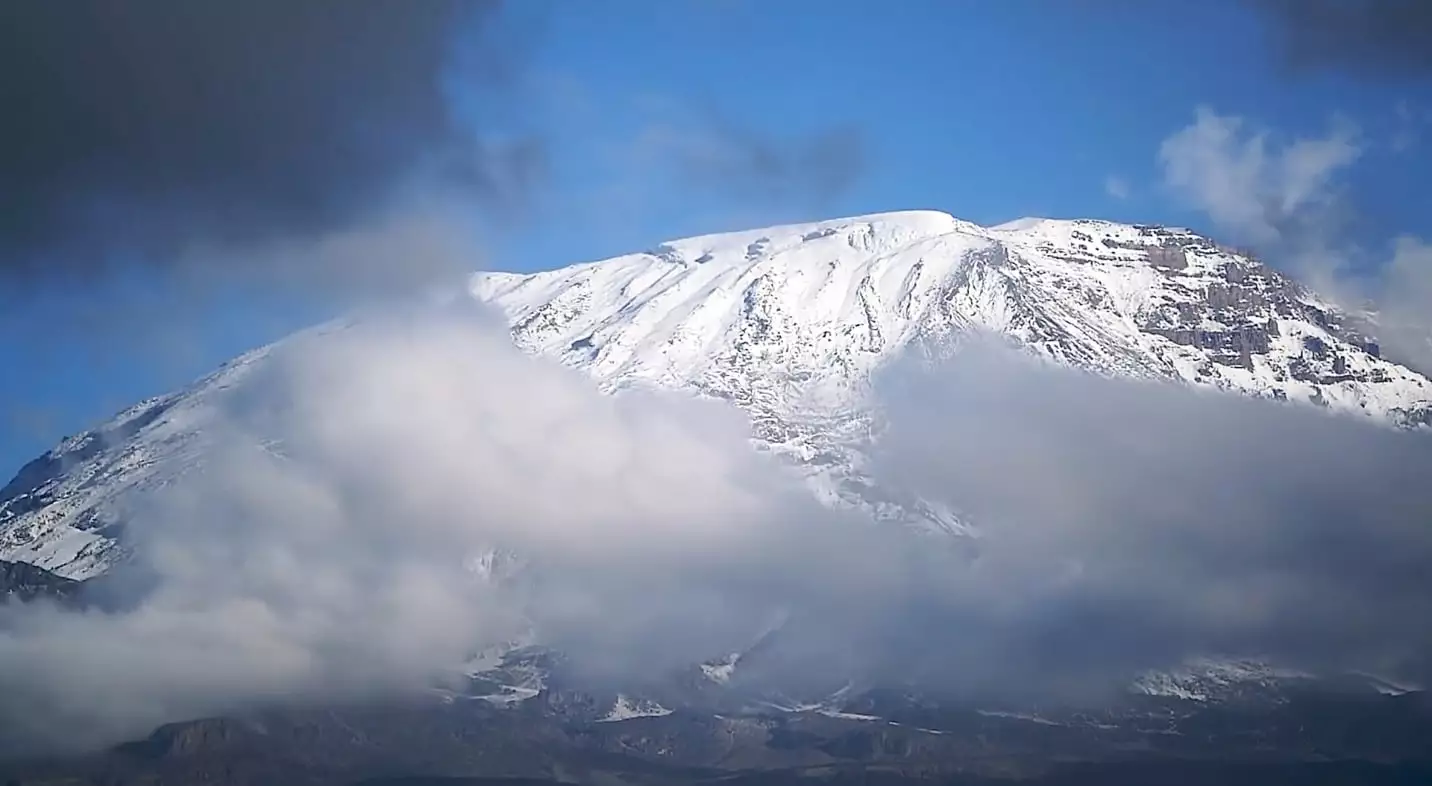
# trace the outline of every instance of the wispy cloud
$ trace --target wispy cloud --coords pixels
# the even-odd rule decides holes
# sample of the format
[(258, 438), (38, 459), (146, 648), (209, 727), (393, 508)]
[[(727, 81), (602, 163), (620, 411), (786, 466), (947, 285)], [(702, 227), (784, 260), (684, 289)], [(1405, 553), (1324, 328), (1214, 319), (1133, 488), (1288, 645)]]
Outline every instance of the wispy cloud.
[(1244, 118), (1219, 114), (1208, 106), (1197, 108), (1194, 122), (1163, 140), (1158, 154), (1166, 186), (1187, 203), (1206, 212), (1222, 230), (1235, 234), (1244, 242), (1265, 244), (1283, 242), (1303, 230), (1308, 223), (1323, 219), (1337, 204), (1337, 176), (1363, 154), (1358, 129), (1347, 121), (1335, 121), (1326, 136), (1294, 139), (1281, 144), (1274, 141), (1268, 131), (1252, 128)]
[(1123, 200), (1128, 199), (1131, 195), (1131, 187), (1127, 180), (1117, 175), (1109, 175), (1104, 182), (1104, 190), (1107, 195), (1118, 200)]
[(1199, 107), (1193, 123), (1171, 134), (1161, 145), (1158, 155), (1166, 186), (1189, 205), (1206, 213), (1219, 231), (1242, 243), (1253, 245), (1274, 262), (1350, 308), (1362, 309), (1369, 301), (1375, 302), (1385, 351), (1390, 357), (1432, 372), (1432, 354), (1428, 350), (1428, 337), (1432, 335), (1432, 293), (1423, 283), (1432, 273), (1422, 240), (1409, 236), (1388, 240), (1386, 250), (1367, 251), (1344, 236), (1342, 215), (1352, 208), (1339, 179), (1360, 159), (1365, 146), (1358, 128), (1344, 120), (1335, 120), (1326, 135), (1276, 142), (1270, 131), (1255, 128), (1244, 118), (1220, 115), (1209, 107)]
[(646, 127), (633, 143), (636, 159), (659, 172), (675, 174), (684, 188), (699, 192), (713, 193), (738, 201), (756, 200), (771, 205), (797, 204), (807, 208), (824, 206), (850, 189), (865, 172), (868, 155), (867, 142), (858, 125), (823, 128), (809, 134), (776, 135), (762, 132), (714, 112), (689, 111), (676, 113)]
[(1412, 149), (1418, 142), (1421, 123), (1417, 123), (1417, 118), (1409, 103), (1403, 99), (1395, 107), (1396, 126), (1389, 144), (1394, 153), (1403, 153)]

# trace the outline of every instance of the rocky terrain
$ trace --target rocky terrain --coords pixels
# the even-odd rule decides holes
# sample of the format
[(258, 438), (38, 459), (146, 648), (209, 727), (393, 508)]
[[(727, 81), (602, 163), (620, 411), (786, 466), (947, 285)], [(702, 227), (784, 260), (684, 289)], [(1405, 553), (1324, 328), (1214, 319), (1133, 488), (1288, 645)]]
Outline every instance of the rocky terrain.
[(546, 692), (532, 702), (503, 708), (484, 701), (444, 700), (372, 707), (276, 710), (244, 717), (198, 720), (161, 727), (150, 737), (87, 757), (0, 761), (0, 777), (10, 784), (206, 784), (487, 783), (506, 778), (551, 782), (658, 784), (723, 783), (955, 783), (985, 784), (1234, 783), (1400, 784), (1425, 782), (1431, 708), (1424, 697), (1294, 695), (1273, 710), (1230, 705), (1151, 704), (1137, 723), (1107, 713), (1049, 718), (939, 705), (897, 697), (871, 698), (896, 721), (848, 713), (815, 712), (720, 715), (687, 711), (608, 722), (585, 720), (563, 710), (583, 697)]

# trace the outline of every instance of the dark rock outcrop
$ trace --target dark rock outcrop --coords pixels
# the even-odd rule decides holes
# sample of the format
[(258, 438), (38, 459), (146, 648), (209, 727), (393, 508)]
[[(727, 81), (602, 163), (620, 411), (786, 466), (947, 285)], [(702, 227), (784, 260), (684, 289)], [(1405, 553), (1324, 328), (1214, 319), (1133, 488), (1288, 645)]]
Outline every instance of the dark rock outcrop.
[(48, 599), (71, 605), (79, 601), (80, 582), (60, 576), (37, 566), (21, 562), (0, 561), (0, 602), (11, 600), (27, 602), (39, 599)]

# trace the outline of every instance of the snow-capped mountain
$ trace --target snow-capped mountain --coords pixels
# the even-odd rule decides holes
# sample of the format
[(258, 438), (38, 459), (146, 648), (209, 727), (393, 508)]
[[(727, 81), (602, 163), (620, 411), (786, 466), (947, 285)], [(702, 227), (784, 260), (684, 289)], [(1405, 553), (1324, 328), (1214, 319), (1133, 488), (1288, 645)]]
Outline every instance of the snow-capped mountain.
[[(1354, 412), (1401, 426), (1432, 421), (1432, 380), (1384, 358), (1360, 321), (1253, 258), (1183, 230), (1085, 220), (1026, 219), (985, 228), (936, 211), (910, 211), (691, 238), (645, 252), (533, 274), (483, 273), (472, 277), (471, 294), (504, 314), (519, 347), (587, 372), (607, 391), (642, 386), (682, 389), (732, 401), (752, 415), (758, 445), (802, 466), (821, 499), (921, 528), (955, 533), (965, 528), (956, 515), (894, 489), (876, 487), (868, 476), (862, 449), (879, 423), (868, 399), (871, 374), (907, 350), (939, 356), (975, 330), (1000, 334), (1053, 361), (1105, 374), (1174, 380), (1249, 395)], [(99, 575), (120, 556), (114, 533), (128, 522), (135, 493), (168, 482), (204, 450), (207, 395), (236, 384), (269, 353), (263, 348), (238, 358), (186, 389), (140, 403), (95, 430), (71, 437), (25, 467), (0, 493), (0, 559), (28, 562), (75, 580)]]

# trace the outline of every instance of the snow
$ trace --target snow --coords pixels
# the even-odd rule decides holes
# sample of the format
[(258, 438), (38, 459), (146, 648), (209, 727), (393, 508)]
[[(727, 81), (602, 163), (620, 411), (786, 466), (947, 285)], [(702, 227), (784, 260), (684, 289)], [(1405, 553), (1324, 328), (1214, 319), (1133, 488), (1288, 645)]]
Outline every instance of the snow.
[(660, 717), (672, 714), (673, 711), (655, 702), (647, 700), (633, 699), (619, 694), (612, 708), (601, 718), (596, 722), (616, 722), (646, 717)]
[(501, 692), (476, 697), (493, 705), (506, 706), (522, 703), (541, 694), (541, 688), (522, 686), (501, 686)]
[(878, 721), (882, 719), (877, 716), (857, 713), (853, 713), (827, 709), (823, 709), (818, 711), (818, 713), (827, 717), (839, 719), (859, 721)]
[[(673, 240), (648, 251), (531, 274), (484, 272), (470, 277), (470, 294), (503, 314), (519, 347), (583, 371), (610, 393), (648, 385), (731, 400), (751, 413), (755, 445), (800, 467), (818, 499), (897, 524), (944, 535), (975, 535), (955, 512), (938, 508), (897, 488), (864, 492), (867, 445), (877, 421), (870, 399), (871, 376), (910, 347), (944, 352), (972, 330), (996, 331), (1046, 359), (1102, 374), (1163, 380), (1362, 415), (1384, 423), (1432, 405), (1432, 381), (1366, 350), (1349, 326), (1354, 320), (1261, 264), (1182, 229), (1135, 226), (1104, 221), (1028, 218), (986, 228), (934, 210), (893, 212)], [(96, 430), (70, 438), (52, 450), (53, 468), (0, 496), (0, 559), (23, 559), (74, 579), (99, 575), (120, 555), (106, 524), (123, 521), (138, 496), (203, 463), (206, 424), (212, 422), (216, 397), (237, 384), (268, 355), (266, 347), (247, 354), (183, 390), (137, 405)], [(1266, 351), (1231, 359), (1210, 348), (1173, 340), (1176, 330), (1231, 331), (1269, 326)], [(1183, 266), (1152, 264), (1149, 248), (1181, 248)], [(1215, 292), (1249, 299), (1235, 309), (1214, 306)], [(708, 665), (711, 680), (729, 679), (732, 663)], [(84, 447), (100, 432), (118, 436), (97, 452)], [(496, 564), (479, 559), (473, 570), (488, 577)], [(307, 332), (337, 329), (337, 322)]]
[(1056, 726), (1061, 726), (1066, 724), (1045, 718), (1039, 715), (1031, 713), (1003, 711), (989, 710), (978, 710), (977, 713), (982, 716), (1021, 720), (1041, 725)]
[(1167, 671), (1150, 671), (1138, 676), (1132, 686), (1134, 692), (1146, 695), (1181, 699), (1187, 701), (1207, 702), (1222, 698), (1230, 690), (1258, 686), (1270, 687), (1291, 681), (1313, 678), (1310, 673), (1277, 667), (1262, 659), (1201, 657), (1191, 659), (1177, 668)]
[(712, 662), (704, 663), (700, 665), (701, 670), (706, 678), (718, 684), (727, 684), (731, 679), (741, 656), (738, 652)]

